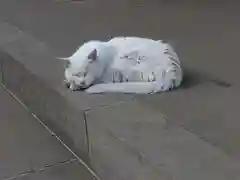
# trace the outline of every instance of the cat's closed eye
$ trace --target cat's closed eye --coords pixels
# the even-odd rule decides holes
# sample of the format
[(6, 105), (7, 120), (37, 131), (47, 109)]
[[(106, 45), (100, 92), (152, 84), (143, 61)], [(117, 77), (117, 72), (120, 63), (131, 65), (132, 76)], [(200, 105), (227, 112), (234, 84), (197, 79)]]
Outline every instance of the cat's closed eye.
[(73, 76), (80, 77), (82, 77), (82, 73), (77, 73), (73, 74)]
[(81, 73), (73, 74), (73, 76), (82, 77), (86, 77), (87, 76), (87, 72), (82, 73), (81, 71)]

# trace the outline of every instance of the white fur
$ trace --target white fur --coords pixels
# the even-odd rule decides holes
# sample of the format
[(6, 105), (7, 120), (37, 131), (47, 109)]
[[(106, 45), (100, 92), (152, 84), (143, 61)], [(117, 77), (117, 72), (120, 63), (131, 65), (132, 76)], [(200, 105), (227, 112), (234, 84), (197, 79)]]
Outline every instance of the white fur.
[[(65, 71), (65, 75), (66, 81), (70, 84), (70, 88), (74, 90), (78, 87), (87, 89), (85, 91), (89, 93), (118, 92), (127, 93), (133, 93), (144, 94), (155, 93), (168, 90), (179, 86), (182, 80), (182, 71), (178, 57), (171, 46), (168, 44), (164, 43), (160, 40), (157, 41), (145, 38), (133, 37), (116, 37), (107, 42), (95, 41), (90, 41), (84, 44), (70, 57), (61, 59), (69, 61), (69, 65)], [(89, 55), (95, 50), (97, 51), (97, 56), (95, 60), (89, 59)]]

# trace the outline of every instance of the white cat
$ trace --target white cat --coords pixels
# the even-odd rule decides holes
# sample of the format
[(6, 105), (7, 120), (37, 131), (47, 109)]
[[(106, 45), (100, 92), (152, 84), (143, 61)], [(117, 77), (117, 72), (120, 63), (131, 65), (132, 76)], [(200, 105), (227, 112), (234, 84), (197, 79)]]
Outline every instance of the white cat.
[(65, 70), (66, 85), (67, 83), (70, 89), (75, 90), (79, 88), (84, 90), (89, 93), (118, 92), (144, 94), (155, 93), (169, 90), (178, 87), (181, 83), (183, 75), (179, 59), (172, 47), (168, 44), (160, 40), (157, 41), (145, 38), (133, 37), (116, 37), (107, 42), (97, 41), (89, 41), (82, 45), (71, 57), (65, 58), (59, 58), (68, 61), (68, 66)]

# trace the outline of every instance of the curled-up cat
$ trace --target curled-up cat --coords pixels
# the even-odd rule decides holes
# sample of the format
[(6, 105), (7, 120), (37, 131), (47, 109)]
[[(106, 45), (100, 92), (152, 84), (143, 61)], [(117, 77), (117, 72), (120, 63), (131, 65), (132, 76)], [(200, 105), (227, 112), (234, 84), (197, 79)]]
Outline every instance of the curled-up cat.
[(151, 39), (135, 37), (116, 37), (106, 42), (100, 41), (90, 41), (83, 44), (71, 57), (65, 58), (59, 58), (67, 61), (68, 65), (65, 70), (65, 82), (71, 90), (82, 89), (89, 93), (119, 92), (124, 93), (128, 93), (147, 94), (167, 91), (180, 86), (183, 76), (180, 62), (177, 55), (169, 44), (160, 40), (156, 41)]

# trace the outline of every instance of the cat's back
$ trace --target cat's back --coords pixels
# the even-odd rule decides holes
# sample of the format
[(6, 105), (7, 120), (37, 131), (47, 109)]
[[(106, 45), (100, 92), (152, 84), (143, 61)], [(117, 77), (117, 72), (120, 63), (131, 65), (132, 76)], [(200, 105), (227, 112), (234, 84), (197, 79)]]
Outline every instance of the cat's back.
[[(118, 54), (115, 58), (113, 65), (112, 63), (112, 68), (125, 74), (129, 77), (133, 76), (131, 79), (134, 81), (148, 81), (149, 77), (153, 74), (161, 76), (164, 71), (171, 71), (171, 75), (172, 73), (174, 77), (176, 73), (177, 79), (181, 79), (181, 71), (180, 62), (176, 54), (173, 49), (169, 44), (165, 43), (160, 40), (157, 41), (145, 38), (131, 37), (118, 37), (114, 38), (110, 41), (114, 46), (118, 47)], [(138, 77), (134, 76), (137, 74)]]
[[(107, 42), (113, 46), (115, 46), (118, 51), (117, 55), (115, 56), (115, 60), (117, 64), (125, 64), (129, 62), (126, 58), (122, 58), (125, 57), (129, 57), (130, 59), (134, 59), (138, 58), (142, 59), (143, 56), (144, 58), (144, 64), (153, 65), (157, 63), (157, 64), (161, 64), (167, 61), (164, 55), (165, 48), (166, 49), (170, 47), (165, 43), (159, 40), (154, 40), (146, 38), (134, 37), (116, 37)], [(125, 60), (127, 61), (125, 63), (124, 59)], [(136, 66), (139, 67), (139, 66), (140, 65)]]
[(150, 39), (146, 38), (134, 37), (116, 37), (107, 42), (111, 45), (117, 48), (119, 52), (126, 52), (131, 51), (135, 49), (140, 49), (140, 48), (152, 45), (156, 45), (157, 43), (157, 41)]

